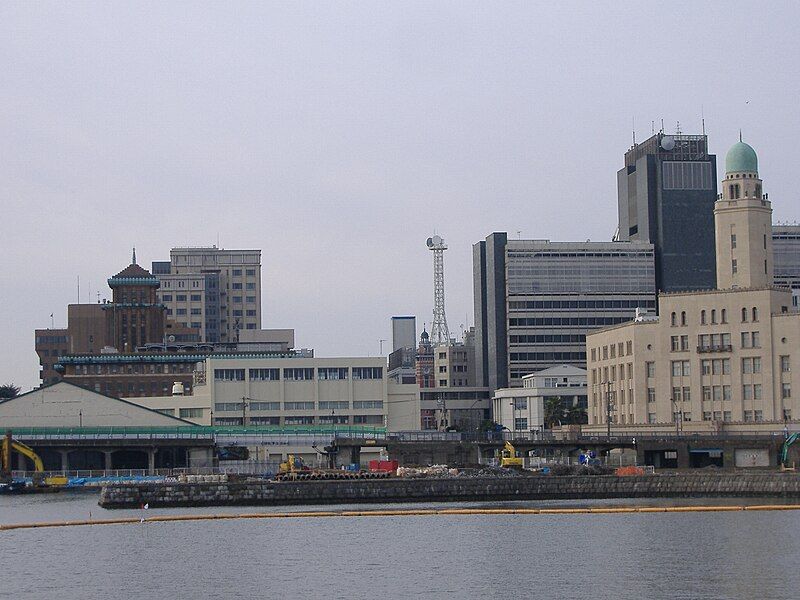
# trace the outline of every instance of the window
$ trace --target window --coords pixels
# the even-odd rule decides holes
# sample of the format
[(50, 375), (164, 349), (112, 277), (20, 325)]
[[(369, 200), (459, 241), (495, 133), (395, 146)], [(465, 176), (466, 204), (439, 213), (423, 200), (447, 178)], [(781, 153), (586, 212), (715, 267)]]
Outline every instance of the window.
[[(173, 299), (171, 294), (166, 294), (162, 295), (162, 301), (165, 302), (171, 302), (172, 300)], [(174, 409), (173, 412), (174, 414)]]
[(680, 402), (681, 400), (681, 388), (679, 387), (673, 387), (672, 390), (672, 401), (675, 402)]
[(791, 398), (791, 384), (789, 383), (783, 383), (782, 386), (781, 392), (781, 396), (784, 400), (785, 399)]
[(324, 368), (318, 368), (318, 380), (348, 380), (348, 367), (326, 367)]
[(684, 335), (680, 336), (680, 347), (681, 351), (688, 351), (689, 349), (689, 339), (688, 335)]
[(646, 362), (646, 377), (651, 378), (655, 377), (655, 363), (653, 362)]
[(514, 418), (514, 431), (521, 430), (527, 430), (528, 426), (528, 418)]
[(252, 401), (249, 406), (252, 411), (276, 411), (280, 410), (280, 402), (276, 402)]
[(439, 387), (447, 387), (447, 379), (440, 379), (439, 382)]
[(255, 283), (253, 282), (248, 282), (245, 287), (246, 287), (247, 290), (255, 290), (256, 288)]
[(647, 388), (647, 399), (648, 403), (652, 403), (656, 401), (655, 394), (655, 389), (653, 388)]
[(751, 347), (751, 337), (750, 332), (742, 332), (741, 335), (741, 347), (746, 349)]
[(359, 379), (383, 379), (383, 367), (353, 367), (352, 372), (352, 377), (354, 380)]
[(655, 423), (656, 421), (656, 413), (647, 413), (647, 422), (650, 423)]
[(253, 309), (250, 309), (246, 310), (246, 316), (249, 317), (256, 317), (257, 315), (257, 311)]
[(706, 324), (706, 312), (705, 310), (701, 310), (701, 324), (704, 325)]
[(256, 270), (254, 269), (246, 269), (246, 276), (247, 276), (251, 277), (256, 275)]
[(760, 342), (760, 335), (758, 331), (754, 331), (756, 332), (752, 332), (752, 347), (755, 348), (759, 348), (761, 347)]
[(175, 409), (171, 408), (165, 408), (161, 409), (155, 409), (155, 411), (165, 415), (174, 416), (175, 414)]
[(528, 406), (528, 403), (527, 398), (518, 398), (514, 400), (514, 404), (513, 406), (514, 410), (527, 410)]
[(780, 362), (781, 372), (785, 373), (790, 372), (791, 368), (790, 367), (790, 357), (788, 356), (781, 356), (780, 358)]
[(723, 420), (727, 422), (733, 421), (732, 420), (732, 415), (731, 411), (724, 411), (723, 414)]
[(716, 324), (717, 322), (716, 313), (716, 309), (712, 309), (711, 312), (711, 324)]
[(237, 317), (241, 317), (243, 311), (240, 309), (234, 309), (232, 312), (232, 316)]
[(184, 302), (187, 300), (187, 296), (184, 294), (180, 294), (176, 295), (176, 301), (180, 302)]
[(245, 369), (214, 369), (214, 375), (215, 381), (244, 381), (245, 377)]
[(671, 365), (672, 371), (672, 377), (680, 377), (681, 375), (681, 361), (672, 361)]
[(284, 410), (314, 410), (314, 402), (284, 402)]
[(675, 327), (677, 324), (677, 317), (676, 312), (672, 312), (671, 315), (671, 326)]
[(753, 412), (745, 409), (744, 414), (744, 421), (747, 422), (752, 422), (753, 420)]
[(742, 385), (743, 389), (743, 400), (752, 400), (753, 398), (753, 394), (752, 385), (748, 384)]
[(232, 275), (235, 276), (241, 276), (242, 274), (242, 270), (240, 269), (233, 269), (232, 271)]
[(190, 312), (190, 314), (195, 315), (201, 315), (202, 313), (202, 309), (200, 308), (192, 308)]
[(368, 425), (383, 425), (384, 423), (382, 415), (354, 415), (353, 420), (353, 424)]
[(626, 343), (626, 352), (628, 356), (632, 355), (632, 341), (630, 340), (629, 339)]
[(741, 315), (741, 321), (743, 322), (747, 322), (748, 320), (748, 315), (747, 310), (746, 308), (742, 308)]
[(592, 348), (591, 351), (591, 361), (594, 362), (596, 361), (596, 348)]
[(731, 386), (729, 385), (724, 385), (722, 386), (723, 394), (723, 398), (721, 398), (725, 401), (729, 401), (732, 399), (731, 392)]
[(256, 301), (256, 297), (254, 296), (246, 296), (246, 302), (249, 303), (255, 303)]
[(721, 323), (723, 324), (727, 324), (727, 311), (726, 309), (722, 309), (721, 312)]
[(242, 302), (242, 297), (240, 296), (233, 296), (233, 303), (236, 304), (241, 304)]
[(712, 395), (713, 401), (722, 401), (722, 391), (721, 386), (713, 386), (712, 390), (713, 394)]
[(215, 403), (214, 407), (215, 411), (224, 412), (241, 412), (243, 409), (243, 402), (222, 402), (220, 403)]
[(441, 373), (446, 373), (447, 371), (447, 366), (445, 365), (440, 365), (438, 369), (438, 372)]
[(683, 397), (683, 401), (686, 402), (690, 402), (691, 398), (690, 387), (683, 387), (682, 389)]
[(250, 369), (249, 374), (251, 381), (276, 381), (280, 379), (280, 370), (277, 368), (265, 368), (263, 369)]
[(314, 422), (314, 416), (286, 416), (284, 419), (284, 425), (312, 425)]
[(763, 421), (763, 417), (762, 412), (761, 410), (754, 410), (754, 421), (759, 422)]
[(265, 416), (254, 416), (249, 419), (250, 424), (255, 425), (269, 425), (278, 426), (280, 423), (280, 417), (274, 416), (267, 417)]
[(753, 398), (754, 400), (758, 400), (762, 399), (762, 385), (760, 384), (754, 384), (753, 387)]
[(181, 316), (185, 316), (187, 313), (187, 309), (183, 308), (180, 308), (176, 309), (176, 314)]
[(703, 401), (710, 401), (712, 396), (711, 395), (711, 387), (709, 386), (703, 386), (702, 389), (702, 397)]
[(753, 322), (757, 322), (758, 320), (758, 309), (755, 307), (753, 307), (752, 310), (752, 320)]
[(731, 363), (730, 359), (722, 359), (722, 373), (725, 374), (730, 374), (731, 372)]
[(334, 424), (332, 425), (341, 424), (349, 424), (349, 416), (345, 415), (326, 415), (318, 417), (319, 424)]
[(353, 401), (353, 409), (383, 409), (383, 401), (379, 400), (363, 400), (359, 401)]
[(753, 372), (754, 374), (759, 373), (761, 373), (761, 358), (759, 357), (754, 357), (752, 358), (753, 368)]
[(192, 294), (190, 297), (190, 298), (192, 302), (198, 302), (202, 301), (202, 298), (200, 294)]
[(288, 381), (302, 381), (313, 380), (314, 376), (314, 368), (284, 368), (284, 379)]
[(687, 324), (687, 318), (686, 313), (687, 312), (683, 311), (681, 313), (681, 326), (686, 326)]
[(731, 245), (731, 249), (735, 249), (737, 247), (736, 244), (736, 234), (732, 234), (730, 235)]
[(788, 420), (787, 421), (792, 419), (791, 414), (791, 409), (784, 409), (783, 412), (783, 416), (784, 420)]
[(182, 418), (203, 418), (203, 408), (179, 408), (179, 416)]
[(742, 361), (742, 373), (747, 374), (753, 373), (752, 372), (752, 360), (749, 358), (743, 358)]
[(709, 411), (704, 411), (703, 414), (703, 421), (711, 421), (712, 415), (713, 414)]
[(679, 336), (671, 336), (671, 351), (675, 352), (680, 350), (680, 341)]
[(319, 410), (349, 410), (350, 406), (348, 401), (319, 401)]
[(716, 359), (712, 360), (712, 374), (715, 375), (720, 375), (722, 372), (722, 360), (720, 359)]
[(701, 367), (703, 376), (704, 375), (711, 375), (712, 361), (707, 359), (705, 359), (701, 361)]

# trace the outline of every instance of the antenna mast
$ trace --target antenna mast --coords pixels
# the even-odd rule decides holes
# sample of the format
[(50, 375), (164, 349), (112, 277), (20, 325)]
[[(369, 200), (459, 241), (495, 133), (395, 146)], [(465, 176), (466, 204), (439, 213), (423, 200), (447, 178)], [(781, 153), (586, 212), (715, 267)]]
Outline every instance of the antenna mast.
[(429, 249), (433, 252), (434, 274), (434, 305), (432, 326), (430, 336), (431, 343), (435, 346), (438, 345), (446, 345), (450, 343), (450, 337), (445, 312), (444, 268), (443, 255), (447, 247), (443, 239), (435, 234), (432, 238), (428, 238), (426, 243)]

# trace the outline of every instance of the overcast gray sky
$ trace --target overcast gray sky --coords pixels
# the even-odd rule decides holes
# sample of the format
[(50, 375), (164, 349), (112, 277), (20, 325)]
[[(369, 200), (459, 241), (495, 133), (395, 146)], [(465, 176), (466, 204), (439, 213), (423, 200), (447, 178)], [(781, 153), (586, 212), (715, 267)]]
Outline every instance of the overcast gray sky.
[(127, 266), (134, 244), (140, 264), (168, 257), (171, 246), (202, 245), (262, 249), (264, 327), (295, 327), (298, 345), (316, 348), (318, 355), (376, 355), (392, 314), (417, 314), (419, 326), (432, 318), (432, 260), (424, 240), (435, 230), (450, 244), (445, 259), (448, 322), (452, 332), (472, 323), (471, 245), (493, 231), (554, 240), (608, 240), (616, 227), (616, 173), (631, 142), (632, 119), (642, 140), (663, 117), (667, 131), (699, 132), (702, 109), (712, 150), (721, 160), (742, 127), (745, 139), (755, 147), (776, 220), (800, 219), (796, 180), (800, 111), (798, 3), (425, 2), (81, 3), (0, 3), (0, 200), (3, 218), (0, 272), (0, 383), (13, 382), (27, 389), (39, 383), (33, 329), (66, 323), (66, 304), (77, 300), (76, 279), (80, 275), (83, 302), (108, 294), (105, 278)]

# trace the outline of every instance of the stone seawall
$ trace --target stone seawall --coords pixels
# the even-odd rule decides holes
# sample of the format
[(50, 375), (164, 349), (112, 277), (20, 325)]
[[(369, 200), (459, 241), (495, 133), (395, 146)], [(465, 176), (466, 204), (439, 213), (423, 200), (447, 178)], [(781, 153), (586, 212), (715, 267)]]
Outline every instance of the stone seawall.
[(265, 506), (362, 503), (525, 500), (727, 496), (738, 497), (754, 496), (800, 498), (800, 474), (763, 472), (762, 473), (680, 474), (623, 477), (611, 476), (549, 476), (478, 478), (347, 480), (335, 481), (192, 483), (141, 484), (108, 485), (102, 489), (99, 505), (105, 508), (135, 508), (147, 503), (152, 507), (237, 506)]

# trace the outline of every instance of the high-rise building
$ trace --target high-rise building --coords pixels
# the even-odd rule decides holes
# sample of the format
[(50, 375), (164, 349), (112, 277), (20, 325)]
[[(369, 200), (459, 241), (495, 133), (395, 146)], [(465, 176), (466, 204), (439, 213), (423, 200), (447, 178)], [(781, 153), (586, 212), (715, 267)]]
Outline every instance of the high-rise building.
[(476, 385), (488, 387), (491, 393), (500, 388), (520, 386), (524, 376), (556, 365), (567, 364), (582, 368), (585, 364), (585, 334), (593, 329), (630, 320), (638, 308), (652, 310), (656, 306), (653, 244), (638, 242), (552, 242), (545, 240), (509, 240), (506, 233), (494, 233), (473, 246), (475, 320), (476, 324)]
[(261, 304), (261, 250), (227, 250), (214, 247), (190, 247), (186, 248), (173, 248), (170, 253), (170, 261), (157, 261), (153, 263), (153, 272), (162, 282), (158, 297), (167, 308), (167, 315), (176, 321), (201, 330), (204, 342), (236, 342), (240, 330), (260, 330), (262, 321)]
[(773, 263), (774, 267), (774, 283), (778, 286), (791, 288), (793, 295), (793, 304), (796, 308), (800, 299), (800, 225), (794, 224), (780, 224), (772, 226)]
[(625, 155), (625, 167), (618, 172), (618, 201), (619, 223), (617, 239), (621, 241), (636, 241), (652, 243), (655, 248), (656, 289), (665, 292), (711, 289), (715, 288), (714, 204), (717, 198), (716, 156), (708, 154), (707, 135), (670, 135), (660, 132), (639, 144), (634, 145)]

